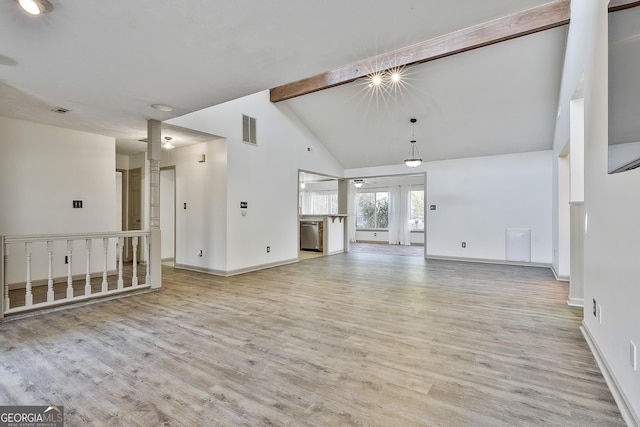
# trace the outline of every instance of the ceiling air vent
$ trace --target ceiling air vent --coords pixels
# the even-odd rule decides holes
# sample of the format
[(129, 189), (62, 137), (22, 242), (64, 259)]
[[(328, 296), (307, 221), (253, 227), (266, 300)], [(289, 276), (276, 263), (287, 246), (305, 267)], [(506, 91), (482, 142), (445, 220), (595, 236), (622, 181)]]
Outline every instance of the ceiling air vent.
[(242, 130), (243, 138), (243, 142), (254, 145), (257, 145), (256, 130), (256, 119), (245, 115), (243, 115), (243, 126)]
[(57, 107), (52, 110), (52, 111), (59, 114), (65, 114), (71, 111), (71, 110), (61, 107)]

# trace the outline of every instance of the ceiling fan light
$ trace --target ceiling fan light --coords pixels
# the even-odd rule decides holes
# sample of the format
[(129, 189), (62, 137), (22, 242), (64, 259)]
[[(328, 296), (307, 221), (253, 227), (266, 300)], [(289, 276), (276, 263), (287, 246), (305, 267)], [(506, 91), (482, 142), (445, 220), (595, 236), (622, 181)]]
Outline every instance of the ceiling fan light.
[(31, 15), (36, 16), (49, 12), (53, 9), (53, 5), (47, 0), (18, 0), (18, 3), (22, 9), (22, 10)]

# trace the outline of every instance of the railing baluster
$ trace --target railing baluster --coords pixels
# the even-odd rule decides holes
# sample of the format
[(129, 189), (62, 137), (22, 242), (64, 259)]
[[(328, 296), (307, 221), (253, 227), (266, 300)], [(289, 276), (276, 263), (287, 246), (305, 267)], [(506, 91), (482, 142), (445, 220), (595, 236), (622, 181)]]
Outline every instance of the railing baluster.
[(31, 276), (31, 267), (32, 251), (31, 253), (32, 244), (29, 242), (25, 242), (26, 266), (26, 281), (25, 302), (25, 306), (30, 307), (33, 303), (32, 287)]
[(86, 266), (85, 289), (85, 295), (87, 296), (91, 295), (91, 264), (90, 266), (91, 253), (92, 239), (86, 239)]
[(72, 258), (73, 244), (73, 240), (67, 240), (67, 280), (67, 284), (66, 295), (67, 299), (72, 299), (74, 292), (72, 284), (73, 284), (72, 269)]
[(137, 260), (138, 240), (138, 236), (134, 236), (133, 238), (132, 236), (133, 259), (132, 272), (133, 276), (132, 277), (132, 286), (136, 287), (137, 285), (138, 287), (137, 268)]
[(144, 236), (145, 247), (145, 251), (146, 269), (145, 284), (149, 285), (151, 283), (150, 278), (150, 245), (149, 236), (148, 234)]
[[(108, 295), (149, 288), (153, 279), (151, 265), (151, 234), (147, 231), (128, 231), (128, 232), (27, 236), (0, 236), (0, 282), (0, 321), (4, 316), (26, 311), (51, 307)], [(56, 259), (59, 255), (55, 253), (57, 245), (66, 242), (66, 276), (66, 297), (60, 295), (61, 289), (56, 290), (54, 278), (56, 274)], [(83, 276), (73, 269), (74, 246), (77, 242), (85, 241), (86, 270)], [(103, 258), (102, 283), (94, 290), (92, 284), (92, 277), (99, 281), (99, 268), (90, 258), (99, 254), (93, 254), (94, 239), (97, 246), (102, 239), (102, 254)], [(18, 285), (18, 283), (6, 283), (18, 273), (23, 279), (18, 281), (24, 285), (19, 292), (23, 292), (24, 298), (20, 297), (19, 307), (11, 307), (16, 304), (15, 297), (10, 297), (10, 285)], [(125, 254), (129, 248), (131, 255), (126, 255), (133, 260), (131, 284), (124, 284), (124, 270)], [(115, 289), (109, 289), (109, 274), (113, 269), (113, 263), (115, 258), (117, 273)], [(25, 259), (19, 253), (19, 259), (9, 259), (11, 245), (21, 250), (24, 244)], [(115, 241), (111, 239), (116, 239), (115, 257), (110, 257), (110, 247)], [(84, 292), (80, 289), (79, 279), (84, 277)], [(146, 261), (146, 276), (139, 264)], [(42, 248), (42, 244), (46, 244), (46, 256)], [(74, 290), (74, 278), (79, 280), (75, 282), (78, 289)], [(43, 284), (42, 288), (33, 287), (39, 283)]]
[(103, 238), (103, 271), (102, 292), (107, 292), (108, 290), (108, 283), (107, 278), (108, 274), (107, 269), (108, 271), (108, 247), (109, 239), (107, 238)]
[(4, 273), (5, 277), (4, 286), (4, 294), (5, 302), (4, 311), (9, 310), (11, 307), (10, 303), (9, 290), (9, 285), (7, 281), (8, 273), (7, 275), (8, 270), (9, 258), (9, 245), (4, 244)]
[(123, 252), (124, 240), (121, 236), (118, 240), (118, 274), (117, 289), (123, 289), (124, 285), (123, 276)]
[(53, 280), (53, 241), (47, 241), (48, 265), (48, 270), (47, 293), (47, 302), (50, 303), (54, 301)]

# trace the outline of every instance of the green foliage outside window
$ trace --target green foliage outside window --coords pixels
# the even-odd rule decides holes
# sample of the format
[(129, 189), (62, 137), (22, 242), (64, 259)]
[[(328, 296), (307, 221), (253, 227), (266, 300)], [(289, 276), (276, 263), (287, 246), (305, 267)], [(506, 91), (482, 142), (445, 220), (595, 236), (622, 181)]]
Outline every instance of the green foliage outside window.
[(363, 229), (388, 229), (389, 192), (372, 192), (370, 193), (358, 193), (357, 198), (357, 216), (356, 227)]

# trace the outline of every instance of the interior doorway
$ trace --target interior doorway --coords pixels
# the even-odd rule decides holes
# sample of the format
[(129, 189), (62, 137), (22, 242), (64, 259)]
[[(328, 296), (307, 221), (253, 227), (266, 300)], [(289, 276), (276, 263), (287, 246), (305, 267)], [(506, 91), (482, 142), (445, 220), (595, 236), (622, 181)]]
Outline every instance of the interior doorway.
[[(128, 182), (127, 213), (127, 230), (142, 230), (142, 198), (142, 169), (139, 168), (129, 170), (127, 182)], [(133, 262), (133, 256), (132, 239), (128, 237), (127, 242), (124, 246), (124, 255), (123, 257), (125, 262)], [(138, 260), (140, 260), (140, 256), (138, 254)]]
[(161, 239), (161, 256), (163, 264), (173, 264), (175, 260), (175, 244), (176, 240), (175, 236), (176, 232), (175, 220), (176, 214), (176, 171), (174, 165), (169, 167), (164, 167), (160, 169), (160, 217)]
[(116, 219), (116, 231), (122, 231), (126, 229), (127, 213), (127, 170), (121, 169), (116, 169), (116, 213), (115, 211)]
[(412, 174), (389, 176), (375, 176), (350, 179), (348, 202), (349, 209), (348, 228), (350, 250), (357, 252), (426, 257), (427, 220), (426, 199), (426, 173), (416, 173)]

